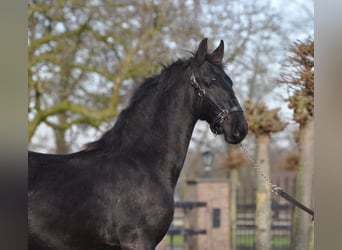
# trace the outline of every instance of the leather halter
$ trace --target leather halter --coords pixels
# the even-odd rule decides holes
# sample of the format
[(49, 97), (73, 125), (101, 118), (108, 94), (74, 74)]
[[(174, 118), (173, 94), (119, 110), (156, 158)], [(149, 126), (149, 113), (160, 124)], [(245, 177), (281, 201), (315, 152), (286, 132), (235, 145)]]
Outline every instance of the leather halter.
[(200, 112), (196, 115), (201, 116), (202, 111), (201, 109), (203, 100), (204, 98), (215, 111), (217, 113), (215, 117), (210, 123), (210, 128), (213, 133), (218, 135), (223, 133), (222, 123), (228, 116), (230, 114), (234, 112), (243, 112), (242, 108), (239, 106), (234, 106), (228, 109), (223, 109), (219, 107), (215, 103), (208, 95), (207, 97), (205, 90), (201, 88), (195, 77), (194, 73), (192, 73), (190, 77), (191, 84), (197, 92), (197, 93), (199, 97), (199, 103), (198, 105)]

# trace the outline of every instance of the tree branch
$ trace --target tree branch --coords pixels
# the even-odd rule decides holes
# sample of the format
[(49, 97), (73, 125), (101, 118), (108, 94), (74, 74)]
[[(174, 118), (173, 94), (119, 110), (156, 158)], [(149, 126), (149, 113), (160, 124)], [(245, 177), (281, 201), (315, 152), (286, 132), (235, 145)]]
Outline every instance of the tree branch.
[(73, 103), (67, 100), (66, 100), (47, 108), (43, 110), (38, 114), (29, 122), (28, 129), (28, 137), (29, 141), (30, 141), (36, 130), (41, 121), (45, 121), (48, 116), (54, 115), (68, 111), (72, 112), (79, 115), (83, 116), (83, 122), (86, 118), (90, 124), (96, 124), (109, 118), (118, 115), (118, 110), (112, 106), (108, 106), (106, 109), (100, 110), (94, 110), (78, 104)]

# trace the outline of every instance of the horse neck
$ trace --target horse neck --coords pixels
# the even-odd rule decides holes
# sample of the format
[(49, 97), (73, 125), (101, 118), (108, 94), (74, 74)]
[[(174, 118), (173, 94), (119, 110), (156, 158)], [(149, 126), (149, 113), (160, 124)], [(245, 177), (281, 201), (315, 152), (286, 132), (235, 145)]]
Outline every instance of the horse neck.
[(120, 148), (120, 153), (127, 153), (128, 156), (140, 162), (150, 168), (156, 166), (156, 173), (159, 173), (169, 178), (174, 187), (177, 181), (184, 162), (194, 126), (197, 120), (193, 115), (192, 110), (192, 95), (190, 94), (192, 90), (190, 84), (185, 81), (173, 83), (177, 85), (171, 88), (166, 92), (152, 90), (150, 94), (146, 96), (139, 102), (130, 105), (127, 109), (122, 112), (114, 129), (120, 136), (117, 147)]

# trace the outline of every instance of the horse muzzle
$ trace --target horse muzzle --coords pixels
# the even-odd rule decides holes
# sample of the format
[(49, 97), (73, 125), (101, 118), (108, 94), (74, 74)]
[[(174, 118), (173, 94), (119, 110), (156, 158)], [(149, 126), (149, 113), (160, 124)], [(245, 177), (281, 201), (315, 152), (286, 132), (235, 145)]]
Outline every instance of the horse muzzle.
[(243, 116), (243, 112), (239, 114), (233, 114), (230, 118), (234, 121), (224, 121), (222, 124), (223, 133), (226, 141), (230, 144), (237, 144), (239, 143), (245, 138), (248, 133), (248, 125), (246, 121)]

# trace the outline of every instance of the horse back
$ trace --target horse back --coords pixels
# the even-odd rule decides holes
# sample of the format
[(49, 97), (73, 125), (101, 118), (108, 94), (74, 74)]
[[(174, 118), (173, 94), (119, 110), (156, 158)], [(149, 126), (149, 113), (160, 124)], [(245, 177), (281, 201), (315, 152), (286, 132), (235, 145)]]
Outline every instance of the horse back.
[[(82, 249), (89, 249), (85, 246), (94, 246), (98, 240), (95, 227), (88, 222), (96, 220), (94, 212), (96, 209), (92, 200), (92, 191), (95, 184), (96, 178), (91, 178), (91, 171), (83, 171), (87, 169), (91, 170), (83, 159), (76, 154), (72, 155), (55, 155), (30, 152), (28, 154), (28, 197), (29, 201), (28, 206), (29, 234), (29, 245), (43, 244), (53, 246), (52, 249), (68, 249), (66, 245), (75, 245), (82, 246)], [(86, 238), (85, 245), (79, 239)], [(70, 238), (68, 235), (74, 235)]]
[(45, 242), (59, 242), (60, 246), (85, 244), (82, 249), (87, 249), (86, 246), (94, 246), (100, 243), (116, 244), (118, 236), (124, 237), (138, 225), (149, 225), (144, 229), (161, 238), (165, 233), (172, 219), (173, 211), (173, 194), (171, 188), (162, 188), (169, 185), (160, 185), (163, 180), (155, 174), (152, 167), (142, 166), (142, 162), (126, 158), (114, 158), (108, 159), (98, 158), (94, 155), (81, 153), (70, 155), (49, 155), (29, 152), (29, 228), (34, 238), (38, 238)]
[[(29, 191), (43, 183), (50, 185), (50, 186), (54, 184), (54, 179), (56, 180), (60, 178), (64, 180), (63, 175), (69, 174), (67, 173), (71, 171), (74, 167), (71, 160), (71, 155), (61, 155), (45, 154), (34, 152), (28, 151), (28, 189)], [(58, 184), (62, 185), (63, 182)]]

